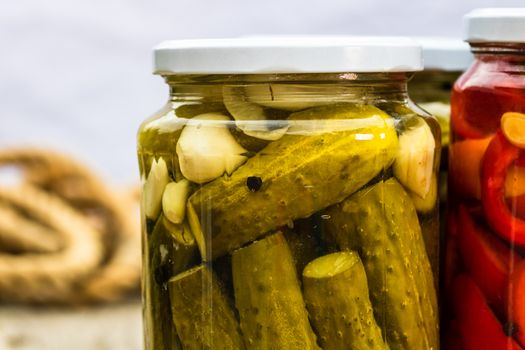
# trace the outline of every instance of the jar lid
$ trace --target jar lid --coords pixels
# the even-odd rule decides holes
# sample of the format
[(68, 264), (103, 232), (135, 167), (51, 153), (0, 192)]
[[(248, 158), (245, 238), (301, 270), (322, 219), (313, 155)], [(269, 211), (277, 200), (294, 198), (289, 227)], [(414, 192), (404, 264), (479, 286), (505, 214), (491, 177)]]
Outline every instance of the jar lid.
[(471, 64), (473, 60), (473, 55), (471, 52), (468, 44), (461, 40), (456, 38), (438, 37), (415, 37), (414, 39), (420, 43), (422, 47), (422, 52), (425, 70), (429, 70), (454, 71), (458, 72), (465, 71)]
[(411, 39), (400, 37), (324, 37), (251, 37), (227, 39), (203, 39), (166, 41), (154, 48), (154, 74), (245, 74), (286, 73), (326, 73), (349, 72), (409, 72), (422, 70), (421, 46)]
[(474, 10), (464, 16), (465, 28), (465, 40), (471, 43), (496, 42), (525, 43), (525, 8), (483, 8)]

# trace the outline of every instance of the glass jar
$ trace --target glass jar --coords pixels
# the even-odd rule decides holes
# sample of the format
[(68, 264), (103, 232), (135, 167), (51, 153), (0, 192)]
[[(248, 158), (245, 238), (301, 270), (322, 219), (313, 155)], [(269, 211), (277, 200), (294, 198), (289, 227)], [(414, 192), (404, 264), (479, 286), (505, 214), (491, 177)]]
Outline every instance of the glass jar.
[(439, 127), (434, 118), (412, 109), (407, 93), (407, 81), (413, 71), (421, 69), (420, 47), (413, 41), (401, 38), (311, 38), (249, 39), (180, 41), (164, 43), (155, 50), (156, 73), (163, 75), (170, 88), (170, 99), (161, 111), (143, 123), (138, 133), (138, 150), (143, 187), (143, 290), (146, 349), (388, 349), (438, 349), (438, 308), (434, 278), (428, 256), (435, 253), (436, 231), (426, 229), (437, 225), (437, 174), (440, 148)]
[(463, 344), (457, 349), (522, 349), (525, 344), (525, 267), (524, 262), (525, 232), (525, 172), (523, 168), (525, 119), (525, 9), (485, 9), (473, 11), (466, 17), (467, 37), (475, 57), (474, 63), (459, 79), (452, 90), (451, 141), (449, 149), (449, 223), (444, 263), (445, 275), (444, 283), (447, 302), (445, 322), (445, 344)]

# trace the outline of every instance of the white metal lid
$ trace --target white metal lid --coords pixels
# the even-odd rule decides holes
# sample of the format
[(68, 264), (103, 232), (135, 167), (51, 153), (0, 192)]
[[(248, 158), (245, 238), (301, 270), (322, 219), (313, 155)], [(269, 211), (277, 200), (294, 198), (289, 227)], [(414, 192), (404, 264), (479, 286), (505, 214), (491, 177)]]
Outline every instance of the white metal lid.
[(473, 55), (468, 44), (456, 38), (438, 37), (415, 37), (414, 39), (422, 45), (423, 58), (425, 70), (461, 71), (465, 71), (471, 64), (473, 60)]
[(319, 37), (252, 37), (228, 39), (203, 39), (166, 41), (154, 48), (154, 74), (248, 74), (271, 73), (319, 73), (342, 72), (409, 72), (422, 70), (421, 46), (410, 38), (395, 37)]
[(465, 40), (471, 43), (496, 42), (525, 43), (525, 8), (484, 8), (474, 10), (464, 16), (465, 28)]

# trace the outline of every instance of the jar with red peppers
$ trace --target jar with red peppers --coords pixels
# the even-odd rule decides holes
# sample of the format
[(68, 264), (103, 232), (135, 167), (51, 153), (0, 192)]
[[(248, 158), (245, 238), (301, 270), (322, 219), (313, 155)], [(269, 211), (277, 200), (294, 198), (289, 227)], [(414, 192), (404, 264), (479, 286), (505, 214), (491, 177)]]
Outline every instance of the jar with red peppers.
[(442, 281), (446, 303), (444, 310), (444, 349), (525, 349), (525, 9), (478, 9), (465, 16), (466, 37), (475, 56), (474, 64), (455, 82), (452, 94), (451, 141), (449, 148), (449, 214), (446, 247), (443, 263), (444, 277)]

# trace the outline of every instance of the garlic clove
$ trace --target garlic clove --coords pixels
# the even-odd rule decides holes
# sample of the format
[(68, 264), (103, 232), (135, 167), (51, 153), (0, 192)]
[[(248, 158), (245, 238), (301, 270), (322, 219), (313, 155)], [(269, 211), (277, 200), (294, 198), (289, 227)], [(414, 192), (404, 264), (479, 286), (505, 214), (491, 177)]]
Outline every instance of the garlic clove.
[(247, 97), (243, 87), (235, 86), (223, 86), (223, 101), (228, 111), (236, 121), (236, 126), (247, 135), (261, 139), (271, 141), (277, 140), (286, 134), (288, 127), (286, 120), (288, 113), (282, 110), (265, 108), (257, 104), (250, 102)]
[[(315, 101), (315, 96), (323, 96), (323, 90), (327, 90), (327, 86), (306, 84), (289, 84), (281, 83), (273, 84), (252, 84), (244, 87), (245, 93), (249, 101), (265, 107), (284, 110), (293, 112), (317, 106), (329, 104), (331, 102), (323, 101)], [(333, 85), (329, 88), (333, 89)], [(333, 94), (334, 91), (329, 92)]]
[[(206, 149), (198, 149), (190, 144), (193, 142), (197, 142), (198, 137), (195, 137), (193, 141), (182, 138), (182, 134), (176, 147), (176, 151), (179, 159), (180, 170), (184, 177), (193, 182), (200, 184), (208, 182), (220, 176), (224, 173), (224, 168), (222, 162), (221, 157), (215, 154), (211, 154), (207, 153)], [(190, 133), (186, 133), (186, 135), (191, 135)], [(186, 138), (191, 139), (191, 136)], [(217, 153), (217, 150), (212, 151)], [(207, 142), (207, 140), (202, 141)]]
[(431, 189), (433, 174), (435, 146), (435, 141), (431, 130), (427, 123), (420, 117), (416, 125), (408, 129), (399, 136), (399, 152), (393, 167), (394, 176), (408, 189), (423, 198), (425, 198)]
[(193, 118), (188, 123), (181, 133), (176, 149), (182, 174), (189, 180), (196, 183), (203, 184), (221, 176), (226, 172), (230, 174), (248, 159), (245, 155), (247, 151), (241, 146), (237, 142), (230, 132), (228, 128), (229, 117), (219, 113), (206, 113)]
[(424, 198), (410, 191), (408, 192), (417, 211), (422, 214), (428, 213), (434, 209), (437, 203), (438, 188), (436, 176), (432, 176), (432, 179), (430, 189)]
[(245, 156), (237, 155), (234, 155), (236, 154), (225, 157), (225, 170), (228, 175), (230, 175), (241, 165), (246, 161), (246, 157)]
[(152, 219), (156, 219), (160, 213), (163, 193), (166, 186), (170, 180), (166, 163), (162, 157), (157, 160), (153, 160), (150, 170), (143, 187), (143, 206), (146, 217)]
[(166, 218), (171, 222), (175, 224), (180, 224), (184, 221), (186, 208), (186, 202), (188, 197), (190, 193), (191, 186), (189, 181), (185, 179), (178, 182), (171, 182), (166, 185), (162, 198), (162, 206), (163, 212)]

